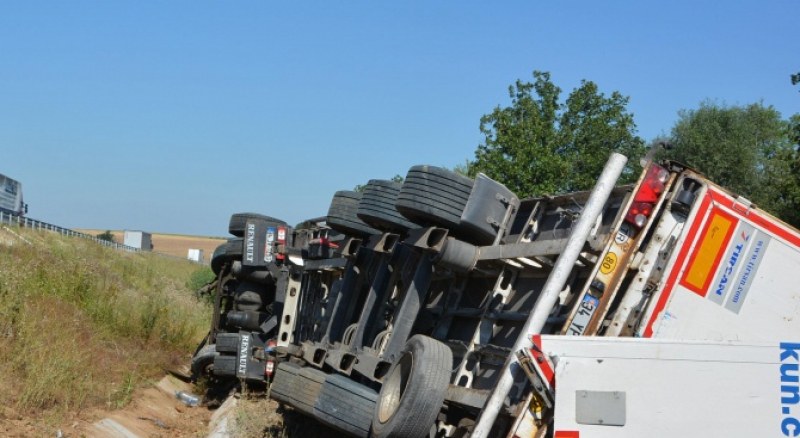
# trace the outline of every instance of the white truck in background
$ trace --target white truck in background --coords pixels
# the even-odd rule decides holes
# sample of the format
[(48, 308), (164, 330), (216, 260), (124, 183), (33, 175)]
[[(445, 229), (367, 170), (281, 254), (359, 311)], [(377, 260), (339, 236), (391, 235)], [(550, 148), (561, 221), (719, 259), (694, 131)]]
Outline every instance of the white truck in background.
[(24, 203), (21, 183), (13, 179), (2, 174), (0, 174), (0, 212), (14, 216), (23, 216), (28, 210), (28, 206)]

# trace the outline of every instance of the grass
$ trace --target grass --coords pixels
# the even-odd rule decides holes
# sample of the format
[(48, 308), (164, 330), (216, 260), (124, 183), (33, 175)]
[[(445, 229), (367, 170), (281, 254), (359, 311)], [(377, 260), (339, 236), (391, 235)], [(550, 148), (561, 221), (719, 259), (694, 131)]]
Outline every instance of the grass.
[(151, 254), (121, 252), (81, 239), (64, 237), (50, 233), (15, 229), (29, 244), (0, 228), (0, 368), (2, 372), (0, 379), (0, 402), (21, 412), (46, 419), (95, 407), (119, 408), (128, 403), (135, 389), (148, 384), (163, 374), (163, 369), (188, 363), (190, 353), (207, 329), (210, 311), (206, 305), (197, 301), (188, 285), (198, 265), (186, 261), (170, 259)]

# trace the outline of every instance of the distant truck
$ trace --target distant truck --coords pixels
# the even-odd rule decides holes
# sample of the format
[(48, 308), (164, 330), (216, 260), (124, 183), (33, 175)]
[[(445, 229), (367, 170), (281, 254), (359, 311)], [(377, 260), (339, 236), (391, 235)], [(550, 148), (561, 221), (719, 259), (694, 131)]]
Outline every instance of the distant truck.
[(187, 257), (189, 260), (201, 263), (204, 261), (204, 253), (203, 249), (199, 249), (190, 248), (188, 251)]
[(151, 251), (153, 247), (152, 242), (151, 234), (143, 231), (133, 230), (124, 230), (124, 245), (135, 248), (145, 251)]
[(13, 179), (2, 174), (0, 174), (0, 212), (13, 215), (14, 216), (23, 216), (28, 211), (28, 207), (23, 200), (22, 187), (21, 183)]

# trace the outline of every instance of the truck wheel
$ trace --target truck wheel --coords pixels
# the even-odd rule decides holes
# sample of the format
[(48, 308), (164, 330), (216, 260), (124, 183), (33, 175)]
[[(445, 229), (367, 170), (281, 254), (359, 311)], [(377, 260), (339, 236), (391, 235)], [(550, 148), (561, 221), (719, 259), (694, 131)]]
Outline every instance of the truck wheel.
[(240, 333), (218, 333), (215, 340), (217, 354), (218, 353), (237, 353), (239, 349), (240, 337)]
[(335, 374), (327, 377), (314, 408), (314, 414), (316, 418), (332, 427), (359, 437), (368, 437), (378, 394), (373, 389), (357, 383), (341, 375)]
[(229, 224), (229, 233), (237, 237), (243, 237), (247, 220), (255, 220), (264, 221), (268, 227), (288, 226), (286, 222), (276, 218), (255, 213), (236, 213), (231, 216)]
[(454, 229), (459, 228), (461, 216), (466, 205), (474, 183), (471, 179), (447, 170), (431, 166), (413, 166), (409, 171), (398, 194), (396, 205), (397, 210), (407, 218), (420, 224), (438, 226)]
[(419, 226), (410, 221), (400, 214), (395, 205), (402, 184), (398, 182), (383, 180), (370, 180), (365, 187), (362, 196), (361, 200), (358, 205), (357, 215), (362, 221), (375, 228), (386, 231), (404, 232), (412, 228), (418, 228)]
[(302, 367), (296, 364), (289, 362), (281, 362), (277, 367), (273, 382), (270, 389), (270, 397), (278, 401), (289, 405), (297, 409), (310, 416), (314, 416), (314, 408), (327, 375), (320, 370), (308, 367)]
[(211, 269), (217, 276), (225, 263), (235, 260), (241, 260), (243, 253), (243, 238), (234, 238), (218, 246), (213, 253), (211, 260)]
[(193, 357), (191, 363), (192, 380), (196, 380), (202, 377), (209, 377), (213, 372), (213, 367), (214, 359), (219, 353), (216, 351), (215, 344), (209, 344), (200, 349)]
[(327, 214), (326, 221), (328, 225), (335, 230), (354, 237), (365, 237), (369, 235), (379, 233), (379, 231), (371, 227), (358, 218), (357, 213), (359, 203), (362, 197), (361, 193), (350, 191), (337, 191), (334, 195)]
[(415, 335), (408, 340), (399, 358), (392, 366), (384, 379), (374, 413), (371, 430), (373, 437), (417, 438), (426, 436), (437, 417), (443, 403), (450, 380), (452, 365), (452, 352), (445, 344), (423, 335)]

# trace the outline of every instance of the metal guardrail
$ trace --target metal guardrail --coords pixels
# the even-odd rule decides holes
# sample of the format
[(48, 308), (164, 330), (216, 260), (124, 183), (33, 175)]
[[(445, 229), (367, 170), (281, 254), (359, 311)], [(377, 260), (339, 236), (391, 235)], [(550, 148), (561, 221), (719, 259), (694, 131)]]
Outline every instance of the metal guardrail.
[(140, 249), (115, 242), (104, 240), (88, 234), (79, 232), (41, 221), (0, 211), (0, 224), (18, 225), (20, 227), (29, 228), (38, 230), (55, 232), (65, 236), (77, 237), (93, 241), (101, 245), (128, 252), (141, 252), (153, 254), (164, 257), (188, 261), (206, 266), (209, 262), (199, 262), (186, 258), (170, 254), (161, 253), (156, 251), (144, 251)]
[(14, 225), (21, 227), (38, 230), (55, 232), (65, 236), (69, 236), (82, 238), (90, 240), (102, 245), (129, 252), (141, 252), (141, 249), (110, 241), (100, 239), (94, 236), (72, 230), (38, 220), (11, 214), (0, 211), (0, 223)]

